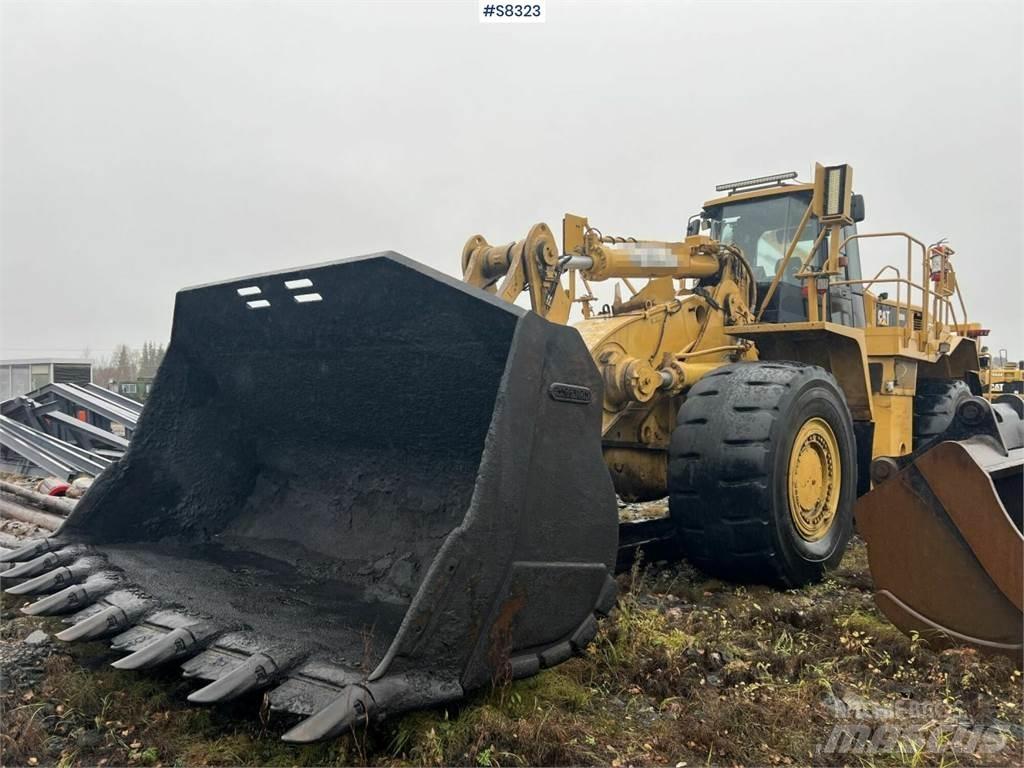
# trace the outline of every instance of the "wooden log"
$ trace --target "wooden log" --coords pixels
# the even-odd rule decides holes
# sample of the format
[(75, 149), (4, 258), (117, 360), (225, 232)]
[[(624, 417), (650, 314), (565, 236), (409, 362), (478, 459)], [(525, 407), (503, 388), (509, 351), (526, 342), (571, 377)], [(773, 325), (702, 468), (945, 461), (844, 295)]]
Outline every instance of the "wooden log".
[(67, 516), (73, 510), (77, 502), (73, 500), (59, 497), (53, 497), (45, 495), (19, 485), (2, 480), (0, 480), (0, 490), (23, 498), (48, 511)]
[(63, 524), (65, 517), (48, 513), (8, 500), (8, 498), (0, 498), (0, 517), (17, 520), (35, 525), (53, 531)]

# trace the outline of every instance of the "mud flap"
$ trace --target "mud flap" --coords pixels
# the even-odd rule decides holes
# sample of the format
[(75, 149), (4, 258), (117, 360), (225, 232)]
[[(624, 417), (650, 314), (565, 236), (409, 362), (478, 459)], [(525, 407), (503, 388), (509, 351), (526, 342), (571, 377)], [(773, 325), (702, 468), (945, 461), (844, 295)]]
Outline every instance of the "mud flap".
[(189, 698), (209, 704), (267, 687), (270, 707), (308, 717), (283, 736), (287, 741), (311, 742), (396, 712), (458, 699), (469, 689), (537, 672), (581, 650), (596, 631), (595, 617), (613, 604), (618, 514), (612, 485), (600, 451), (602, 382), (579, 334), (393, 253), (186, 289), (177, 295), (172, 339), (131, 445), (124, 458), (102, 475), (55, 537), (7, 556), (14, 563), (45, 561), (3, 580), (14, 592), (46, 595), (26, 611), (71, 614), (66, 640), (111, 636), (123, 669), (177, 661), (186, 676), (209, 682)]
[(872, 466), (874, 489), (859, 500), (855, 509), (857, 528), (866, 541), (878, 608), (904, 633), (916, 633), (932, 646), (969, 645), (983, 652), (1007, 655), (1021, 663), (1023, 650), (1022, 609), (1024, 602), (1024, 537), (1021, 530), (1024, 457), (1024, 400), (1006, 395), (992, 404), (978, 397), (965, 399), (947, 431), (908, 457), (877, 459)]

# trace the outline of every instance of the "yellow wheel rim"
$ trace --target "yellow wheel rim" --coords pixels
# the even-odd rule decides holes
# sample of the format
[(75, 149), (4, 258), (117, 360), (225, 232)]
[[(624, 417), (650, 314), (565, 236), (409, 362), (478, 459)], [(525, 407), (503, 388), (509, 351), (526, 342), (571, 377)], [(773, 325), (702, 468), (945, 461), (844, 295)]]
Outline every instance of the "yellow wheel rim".
[(814, 542), (823, 538), (831, 526), (838, 509), (841, 486), (841, 460), (837, 440), (830, 426), (822, 418), (814, 417), (805, 422), (800, 429), (792, 446), (787, 479), (789, 507), (792, 520), (800, 536), (807, 541)]

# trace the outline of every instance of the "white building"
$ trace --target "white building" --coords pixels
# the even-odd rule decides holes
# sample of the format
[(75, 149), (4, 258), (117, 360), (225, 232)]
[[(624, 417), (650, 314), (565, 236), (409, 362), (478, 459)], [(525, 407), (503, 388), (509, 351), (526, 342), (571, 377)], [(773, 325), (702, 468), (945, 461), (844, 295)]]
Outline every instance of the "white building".
[(86, 384), (92, 381), (92, 361), (84, 358), (32, 358), (34, 359), (0, 360), (0, 402), (26, 394), (50, 383), (67, 383)]

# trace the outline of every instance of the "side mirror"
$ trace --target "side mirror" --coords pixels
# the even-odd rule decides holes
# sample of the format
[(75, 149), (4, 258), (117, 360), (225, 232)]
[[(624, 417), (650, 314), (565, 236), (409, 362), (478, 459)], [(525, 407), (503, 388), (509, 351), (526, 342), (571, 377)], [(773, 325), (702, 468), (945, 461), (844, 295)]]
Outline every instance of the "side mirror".
[(851, 217), (854, 222), (862, 222), (865, 218), (865, 205), (863, 195), (857, 194), (853, 194), (851, 201)]
[(686, 235), (691, 236), (698, 235), (701, 227), (701, 220), (699, 216), (695, 216), (688, 219), (686, 230)]

